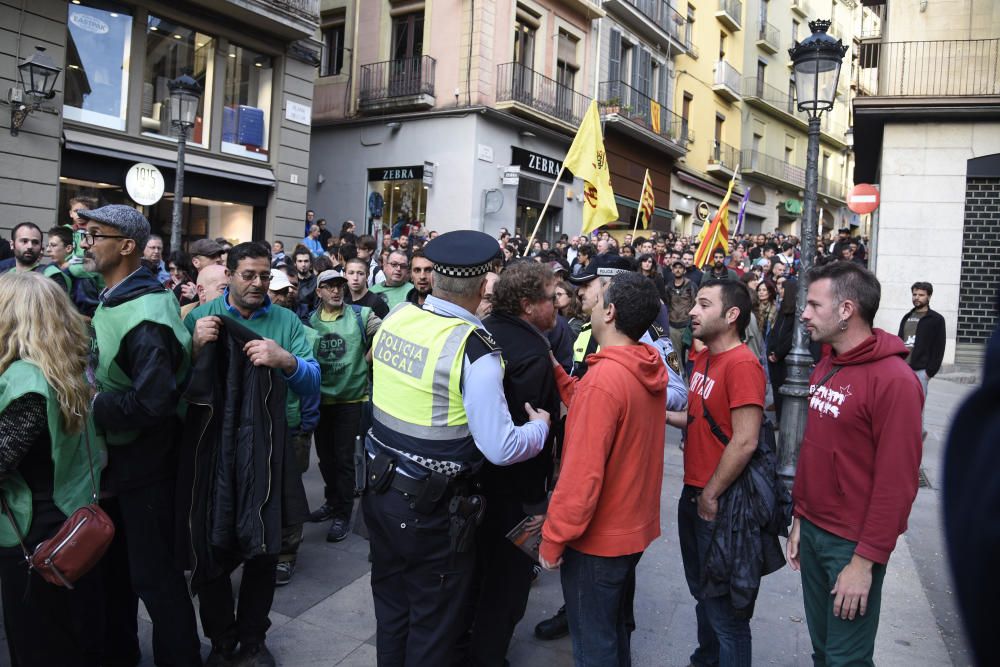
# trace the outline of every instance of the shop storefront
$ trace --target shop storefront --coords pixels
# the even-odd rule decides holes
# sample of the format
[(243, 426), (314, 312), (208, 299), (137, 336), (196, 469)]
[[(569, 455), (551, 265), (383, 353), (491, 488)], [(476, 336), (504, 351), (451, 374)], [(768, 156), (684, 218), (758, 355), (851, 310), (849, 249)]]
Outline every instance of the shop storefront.
[(424, 228), (426, 222), (427, 194), (428, 186), (424, 181), (425, 165), (413, 165), (379, 168), (371, 168), (367, 170), (367, 198), (366, 233), (374, 234), (374, 230), (389, 228), (394, 238), (405, 232), (413, 234)]
[[(536, 234), (536, 238), (553, 241), (563, 232), (562, 215), (568, 187), (572, 189), (573, 175), (569, 170), (563, 169), (561, 161), (553, 157), (511, 145), (511, 166), (518, 167), (519, 173), (516, 194), (516, 209), (514, 217), (514, 229), (526, 237), (534, 230), (550, 192), (555, 185), (545, 217)], [(555, 184), (558, 176), (559, 183)]]

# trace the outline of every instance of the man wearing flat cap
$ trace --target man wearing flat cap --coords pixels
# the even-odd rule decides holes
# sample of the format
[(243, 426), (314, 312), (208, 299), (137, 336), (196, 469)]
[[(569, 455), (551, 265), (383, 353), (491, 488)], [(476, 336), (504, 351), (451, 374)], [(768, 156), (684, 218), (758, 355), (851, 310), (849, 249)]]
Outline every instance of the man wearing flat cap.
[(549, 424), (549, 413), (524, 405), (529, 422), (515, 427), (504, 397), (500, 350), (474, 314), (483, 296), (486, 276), (498, 251), (497, 242), (482, 232), (462, 230), (441, 234), (425, 246), (425, 256), (434, 264), (433, 292), (421, 307), (404, 302), (388, 315), (373, 342), (373, 425), (366, 438), (367, 487), (362, 504), (372, 546), (372, 586), (376, 613), (378, 662), (382, 665), (451, 665), (465, 609), (474, 562), (474, 532), (483, 512), (482, 498), (472, 494), (471, 477), (485, 458), (497, 465), (507, 465), (535, 457), (543, 447)]
[(223, 255), (225, 251), (224, 247), (213, 239), (197, 239), (192, 243), (189, 248), (192, 264), (196, 270), (200, 272), (204, 267), (214, 264), (223, 265)]
[(123, 205), (110, 205), (76, 212), (87, 224), (81, 238), (85, 258), (92, 261), (108, 287), (102, 292), (93, 319), (97, 393), (92, 402), (92, 421), (108, 442), (108, 463), (102, 482), (114, 498), (104, 502), (116, 524), (116, 536), (105, 561), (118, 557), (126, 550), (130, 582), (114, 571), (108, 579), (108, 618), (128, 619), (112, 628), (117, 636), (105, 646), (106, 658), (134, 658), (138, 653), (135, 594), (144, 601), (154, 626), (154, 663), (167, 665), (201, 665), (200, 648), (192, 606), (183, 572), (174, 563), (174, 494), (177, 465), (176, 436), (179, 427), (176, 412), (181, 392), (180, 385), (190, 366), (191, 337), (181, 322), (177, 300), (140, 261), (150, 230), (148, 221), (136, 209)]

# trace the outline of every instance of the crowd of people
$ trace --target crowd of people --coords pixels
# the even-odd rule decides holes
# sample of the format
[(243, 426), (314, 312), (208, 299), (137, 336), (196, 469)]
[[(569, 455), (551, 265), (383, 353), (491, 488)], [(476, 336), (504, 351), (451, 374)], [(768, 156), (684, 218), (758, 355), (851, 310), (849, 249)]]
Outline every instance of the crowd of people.
[[(326, 523), (326, 540), (339, 543), (362, 520), (369, 538), (379, 665), (503, 666), (515, 628), (524, 615), (531, 583), (543, 569), (560, 569), (565, 607), (534, 629), (540, 640), (571, 635), (576, 665), (629, 665), (637, 564), (664, 524), (660, 515), (665, 424), (684, 430), (684, 476), (676, 527), (698, 627), (692, 665), (752, 665), (750, 622), (761, 578), (787, 562), (802, 572), (807, 621), (817, 664), (872, 664), (882, 577), (916, 493), (921, 441), (919, 412), (944, 350), (944, 322), (929, 306), (933, 286), (918, 282), (897, 336), (872, 328), (881, 286), (865, 264), (865, 244), (848, 230), (818, 246), (804, 310), (796, 312), (796, 289), (803, 276), (797, 239), (779, 234), (738, 235), (703, 268), (695, 267), (696, 240), (669, 233), (617, 240), (609, 234), (532, 242), (502, 230), (497, 239), (479, 232), (359, 235), (350, 220), (334, 236), (310, 210), (301, 243), (199, 239), (163, 258), (164, 243), (135, 208), (74, 199), (70, 224), (50, 229), (42, 263), (42, 230), (28, 222), (14, 227), (10, 269), (0, 279), (0, 485), (10, 526), (0, 516), (0, 575), (5, 624), (14, 665), (135, 665), (140, 657), (136, 613), (141, 598), (153, 623), (153, 661), (165, 665), (274, 665), (266, 640), (275, 588), (293, 580), (304, 522)], [(18, 544), (45, 540), (86, 497), (77, 482), (92, 472), (100, 479), (100, 500), (117, 530), (107, 555), (70, 590), (42, 581), (27, 568)], [(814, 344), (815, 366), (799, 469), (791, 498), (777, 477), (770, 411), (780, 422), (785, 366), (800, 315)], [(307, 498), (302, 483), (314, 447), (324, 485), (323, 498)], [(192, 595), (211, 649), (203, 663)], [(234, 600), (232, 573), (243, 570)]]

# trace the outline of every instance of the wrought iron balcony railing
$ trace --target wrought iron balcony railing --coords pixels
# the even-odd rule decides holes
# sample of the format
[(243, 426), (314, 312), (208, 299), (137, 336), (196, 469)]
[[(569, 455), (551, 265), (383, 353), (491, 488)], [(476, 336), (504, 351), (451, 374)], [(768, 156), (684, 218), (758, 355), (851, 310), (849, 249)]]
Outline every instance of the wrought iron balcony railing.
[(516, 102), (572, 125), (579, 125), (590, 103), (590, 98), (577, 92), (570, 88), (519, 63), (511, 62), (498, 65), (496, 102)]
[(681, 117), (634, 88), (622, 82), (607, 81), (599, 84), (599, 105), (602, 114), (616, 114), (643, 128), (652, 132), (686, 149), (688, 137), (686, 127)]
[(735, 171), (740, 160), (740, 151), (739, 149), (724, 142), (714, 142), (710, 154), (709, 161), (709, 165), (721, 167), (730, 171)]
[(423, 95), (434, 97), (435, 69), (436, 62), (434, 58), (425, 55), (411, 58), (378, 62), (361, 66), (359, 94), (362, 104), (391, 100), (395, 98), (411, 97)]
[(723, 23), (733, 30), (737, 30), (741, 29), (742, 23), (742, 14), (743, 6), (741, 0), (718, 0), (718, 8), (716, 12), (716, 17)]
[(987, 39), (951, 40), (912, 42), (864, 43), (860, 44), (858, 94), (862, 96), (897, 97), (974, 97), (1000, 94), (1000, 38)]
[(741, 172), (756, 172), (770, 177), (802, 189), (805, 185), (805, 170), (782, 159), (750, 149), (742, 151)]
[(771, 53), (777, 53), (780, 47), (780, 32), (776, 27), (765, 21), (760, 21), (758, 28), (758, 35), (757, 39), (763, 48)]
[(713, 89), (717, 92), (722, 93), (727, 97), (734, 99), (740, 98), (740, 84), (741, 76), (739, 71), (725, 60), (720, 60), (716, 64)]
[(667, 0), (625, 0), (626, 3), (632, 6), (649, 19), (659, 28), (680, 42), (683, 41), (681, 32), (686, 21), (685, 17), (678, 12)]

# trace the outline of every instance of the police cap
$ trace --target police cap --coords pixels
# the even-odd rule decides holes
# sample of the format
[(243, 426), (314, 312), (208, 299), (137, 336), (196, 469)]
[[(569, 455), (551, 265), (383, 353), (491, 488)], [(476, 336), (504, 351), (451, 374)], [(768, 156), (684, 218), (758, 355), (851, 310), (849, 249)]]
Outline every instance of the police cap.
[(500, 252), (498, 242), (490, 236), (482, 232), (471, 230), (458, 230), (441, 234), (429, 242), (424, 248), (424, 256), (433, 263), (434, 271), (443, 275), (453, 277), (473, 277), (487, 274), (492, 268), (493, 262)]
[(595, 256), (579, 274), (568, 277), (569, 282), (575, 285), (585, 284), (598, 277), (609, 277), (634, 270), (631, 260), (621, 255), (608, 253)]

